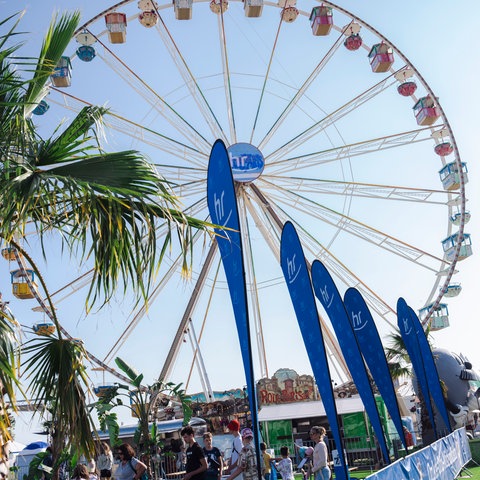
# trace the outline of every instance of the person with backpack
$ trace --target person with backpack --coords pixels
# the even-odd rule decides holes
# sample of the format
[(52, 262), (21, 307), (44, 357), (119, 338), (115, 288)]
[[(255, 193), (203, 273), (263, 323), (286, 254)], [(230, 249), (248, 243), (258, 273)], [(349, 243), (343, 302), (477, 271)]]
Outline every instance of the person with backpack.
[(128, 443), (124, 443), (116, 448), (116, 454), (120, 461), (116, 470), (115, 475), (115, 480), (145, 480), (144, 475), (146, 473), (147, 467), (145, 464), (135, 457), (135, 453), (132, 447)]
[[(243, 443), (242, 438), (240, 434), (240, 424), (238, 420), (234, 419), (228, 423), (227, 427), (230, 432), (233, 436), (232, 451), (229, 462), (227, 473), (232, 473), (236, 469), (239, 456), (243, 448)], [(241, 474), (239, 480), (242, 480)]]

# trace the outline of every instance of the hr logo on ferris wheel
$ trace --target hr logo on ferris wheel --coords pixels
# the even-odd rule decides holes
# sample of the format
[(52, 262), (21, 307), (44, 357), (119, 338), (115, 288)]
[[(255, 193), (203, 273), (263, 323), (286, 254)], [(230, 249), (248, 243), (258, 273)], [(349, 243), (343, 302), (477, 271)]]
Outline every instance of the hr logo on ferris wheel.
[(231, 145), (227, 149), (232, 170), (233, 177), (236, 182), (247, 183), (252, 181), (259, 177), (263, 171), (265, 164), (264, 158), (262, 154), (257, 148), (250, 144), (241, 142)]

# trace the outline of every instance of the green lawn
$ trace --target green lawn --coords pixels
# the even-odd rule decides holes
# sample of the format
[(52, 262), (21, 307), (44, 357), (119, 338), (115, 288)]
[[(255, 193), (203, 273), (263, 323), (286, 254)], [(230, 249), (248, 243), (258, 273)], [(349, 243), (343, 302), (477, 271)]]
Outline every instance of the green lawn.
[[(468, 472), (473, 476), (469, 476), (466, 471), (462, 472), (461, 476), (456, 478), (462, 478), (474, 480), (480, 480), (480, 466), (476, 466), (474, 467), (468, 468)], [(357, 479), (363, 479), (372, 473), (369, 471), (362, 472), (356, 471), (352, 471), (350, 475), (352, 480)], [(295, 475), (295, 480), (301, 480), (302, 477), (298, 475)], [(434, 480), (433, 478), (429, 480)]]
[[(476, 467), (468, 468), (468, 472), (473, 476), (469, 476), (466, 471), (463, 471), (460, 476), (456, 478), (464, 478), (474, 480), (480, 480), (480, 466), (474, 466)], [(355, 472), (351, 472), (351, 478), (352, 480), (357, 479), (363, 479), (367, 477), (367, 476), (371, 474), (371, 472), (367, 471), (368, 472), (363, 472), (353, 471)], [(430, 479), (433, 480), (435, 479)]]

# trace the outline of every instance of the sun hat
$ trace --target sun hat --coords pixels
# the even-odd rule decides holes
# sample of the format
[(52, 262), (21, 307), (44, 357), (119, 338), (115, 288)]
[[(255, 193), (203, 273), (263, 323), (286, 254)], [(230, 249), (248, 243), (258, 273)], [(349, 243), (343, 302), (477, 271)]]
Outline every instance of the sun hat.
[(230, 421), (227, 426), (228, 429), (234, 431), (239, 431), (240, 429), (240, 424), (238, 420), (234, 419)]
[(249, 428), (244, 428), (241, 432), (241, 433), (242, 438), (252, 437), (253, 439), (253, 433), (251, 429)]

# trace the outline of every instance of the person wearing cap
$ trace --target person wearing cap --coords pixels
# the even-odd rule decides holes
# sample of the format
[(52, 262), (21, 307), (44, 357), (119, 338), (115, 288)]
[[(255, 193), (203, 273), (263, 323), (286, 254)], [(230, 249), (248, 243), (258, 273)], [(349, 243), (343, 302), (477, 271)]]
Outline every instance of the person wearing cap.
[(228, 423), (227, 427), (230, 432), (233, 436), (232, 451), (229, 462), (227, 473), (232, 473), (237, 466), (239, 455), (243, 448), (242, 438), (240, 434), (240, 423), (235, 418)]
[(256, 456), (255, 450), (253, 444), (253, 431), (249, 428), (245, 428), (241, 431), (241, 435), (243, 442), (243, 447), (240, 453), (236, 467), (230, 475), (227, 480), (232, 480), (242, 475), (244, 480), (258, 480)]
[(206, 459), (202, 448), (195, 440), (193, 428), (188, 425), (181, 430), (181, 435), (184, 441), (187, 445), (186, 454), (186, 473), (182, 480), (203, 480), (205, 477), (205, 473), (208, 467)]

